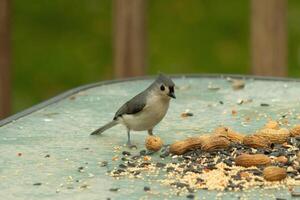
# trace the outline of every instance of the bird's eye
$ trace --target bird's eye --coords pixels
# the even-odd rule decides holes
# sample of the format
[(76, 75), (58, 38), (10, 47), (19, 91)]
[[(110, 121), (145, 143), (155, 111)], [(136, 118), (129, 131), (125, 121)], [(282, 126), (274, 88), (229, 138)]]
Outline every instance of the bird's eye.
[(162, 85), (161, 84), (160, 90), (163, 91), (165, 90), (165, 87)]

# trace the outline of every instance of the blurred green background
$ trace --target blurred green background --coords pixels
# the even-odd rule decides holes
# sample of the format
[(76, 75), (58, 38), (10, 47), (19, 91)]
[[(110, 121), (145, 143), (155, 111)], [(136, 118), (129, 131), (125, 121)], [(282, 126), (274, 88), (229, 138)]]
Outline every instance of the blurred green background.
[[(112, 0), (26, 0), (14, 0), (12, 5), (13, 39), (13, 111), (14, 113), (71, 88), (85, 84), (113, 78), (112, 57)], [(148, 74), (155, 74), (159, 71), (167, 73), (231, 73), (246, 74), (250, 73), (249, 25), (250, 1), (225, 0), (189, 0), (185, 1), (179, 0), (149, 0), (147, 10), (148, 32)], [(288, 0), (288, 40), (289, 50), (288, 54), (289, 76), (294, 77), (300, 77), (300, 1), (294, 0)]]

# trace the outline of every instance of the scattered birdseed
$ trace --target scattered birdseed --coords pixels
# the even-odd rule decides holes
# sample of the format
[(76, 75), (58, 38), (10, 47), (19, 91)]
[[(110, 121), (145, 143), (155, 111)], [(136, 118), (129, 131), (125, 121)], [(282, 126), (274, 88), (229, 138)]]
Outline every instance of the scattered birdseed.
[(126, 156), (130, 156), (131, 154), (131, 153), (127, 151), (123, 151), (122, 154)]
[(260, 106), (265, 107), (271, 106), (269, 104), (265, 103), (261, 103)]
[(221, 88), (219, 86), (215, 85), (214, 85), (211, 83), (208, 84), (208, 89), (211, 90), (218, 90)]
[(231, 113), (232, 115), (236, 115), (237, 113), (237, 111), (236, 110), (232, 110)]
[(139, 155), (136, 155), (131, 157), (133, 160), (136, 160), (140, 158), (140, 156)]
[(80, 166), (79, 168), (78, 166), (78, 172), (83, 172), (84, 171), (84, 167)]
[[(169, 153), (169, 146), (161, 150), (161, 155), (157, 156), (148, 155), (146, 150), (141, 150), (138, 155), (134, 155), (125, 159), (121, 159), (114, 169), (108, 172), (109, 175), (118, 179), (122, 177), (147, 179), (145, 177), (156, 177), (155, 181), (163, 185), (170, 187), (173, 194), (184, 195), (191, 199), (196, 197), (192, 194), (188, 194), (200, 190), (235, 191), (243, 191), (254, 188), (280, 188), (300, 185), (300, 155), (298, 155), (300, 144), (300, 137), (298, 138), (290, 138), (283, 144), (274, 144), (268, 149), (256, 148), (258, 149), (247, 147), (240, 143), (233, 143), (229, 145), (228, 149), (222, 149), (206, 152), (200, 149), (193, 149), (181, 155), (173, 155)], [(236, 166), (235, 162), (235, 158), (243, 154), (263, 154), (268, 156), (272, 160), (271, 165), (278, 166), (287, 170), (287, 176), (284, 180), (272, 182), (265, 180), (263, 174), (264, 166), (252, 167), (248, 167)], [(283, 162), (276, 161), (280, 156), (282, 161), (282, 156), (287, 159)], [(299, 195), (295, 191), (290, 195)], [(223, 196), (220, 192), (218, 197)]]
[(181, 113), (181, 117), (184, 118), (193, 116), (193, 113), (192, 113), (187, 109), (185, 112)]
[(126, 157), (122, 157), (121, 160), (123, 161), (127, 161), (130, 160)]
[(80, 186), (81, 189), (85, 189), (89, 187), (89, 185), (88, 184), (84, 184)]
[(300, 197), (300, 192), (298, 192), (292, 191), (291, 194), (292, 197)]
[(166, 165), (166, 164), (159, 162), (157, 164), (156, 162), (156, 167), (165, 167)]
[(196, 197), (192, 194), (190, 194), (186, 196), (188, 199), (194, 199)]
[(188, 184), (180, 182), (175, 182), (170, 184), (178, 188), (183, 188), (188, 186)]
[(119, 188), (110, 188), (109, 191), (114, 192), (120, 191), (119, 190)]
[(237, 102), (238, 105), (241, 105), (245, 102), (244, 101), (243, 99), (239, 99)]
[(118, 156), (114, 156), (113, 158), (112, 156), (112, 161), (116, 161), (120, 158)]
[(147, 152), (146, 150), (142, 150), (139, 152), (141, 156), (145, 156)]
[(143, 157), (144, 161), (150, 161), (151, 159), (151, 157), (149, 156), (145, 156)]
[(160, 155), (161, 158), (165, 158), (169, 156), (169, 152), (165, 152)]
[(115, 146), (113, 147), (114, 151), (120, 151), (121, 147), (119, 146)]
[(125, 168), (123, 169), (127, 168), (127, 166), (123, 164), (120, 164), (119, 167), (121, 168)]
[(129, 162), (127, 163), (128, 167), (135, 167), (136, 165), (136, 164), (132, 162)]
[(239, 90), (244, 88), (245, 86), (245, 81), (243, 80), (237, 79), (233, 79), (231, 80), (232, 82), (232, 88), (235, 90)]
[(74, 95), (72, 96), (70, 96), (69, 99), (71, 100), (75, 100), (76, 98), (76, 96)]
[(156, 152), (154, 151), (148, 150), (146, 154), (147, 155), (152, 155)]
[(140, 174), (142, 172), (138, 171), (135, 171), (134, 174), (136, 176)]
[(170, 172), (175, 170), (175, 168), (173, 167), (168, 167), (167, 170), (167, 172)]
[(150, 187), (146, 186), (144, 187), (144, 191), (150, 191)]
[(108, 165), (108, 162), (106, 161), (102, 161), (98, 164), (100, 164), (100, 167), (104, 167)]

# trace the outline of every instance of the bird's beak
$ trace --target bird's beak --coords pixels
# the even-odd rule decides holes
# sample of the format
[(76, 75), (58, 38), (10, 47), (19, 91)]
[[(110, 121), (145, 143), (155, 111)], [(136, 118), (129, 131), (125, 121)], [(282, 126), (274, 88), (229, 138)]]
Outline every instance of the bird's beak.
[(176, 99), (176, 97), (174, 93), (175, 92), (171, 92), (167, 95), (170, 97)]

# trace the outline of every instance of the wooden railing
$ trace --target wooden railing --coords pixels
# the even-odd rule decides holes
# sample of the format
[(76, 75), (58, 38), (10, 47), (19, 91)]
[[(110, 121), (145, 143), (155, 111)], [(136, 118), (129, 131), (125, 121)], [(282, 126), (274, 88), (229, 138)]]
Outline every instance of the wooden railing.
[(10, 49), (11, 45), (10, 44), (10, 15), (9, 10), (10, 12), (9, 5), (10, 1), (8, 0), (0, 0), (0, 119), (5, 117), (9, 115), (11, 106), (10, 105), (11, 100), (10, 102), (11, 97), (10, 92), (11, 89), (10, 84), (10, 56), (11, 52)]
[[(252, 71), (254, 75), (287, 76), (287, 28), (286, 26), (287, 0), (251, 0), (251, 43)], [(146, 72), (146, 50), (147, 43), (146, 36), (147, 28), (145, 23), (147, 0), (132, 0), (128, 1), (122, 0), (113, 0), (114, 41), (114, 68), (116, 77), (124, 77), (142, 75)], [(0, 0), (0, 119), (9, 115), (10, 111), (10, 63), (10, 19), (9, 6), (10, 0)]]
[(251, 43), (252, 65), (252, 73), (256, 75), (279, 76), (287, 76), (287, 24), (286, 20), (287, 16), (287, 0), (251, 0)]
[(128, 1), (120, 0), (114, 0), (113, 12), (114, 22), (114, 64), (115, 74), (118, 78), (143, 75), (145, 73), (146, 61), (146, 23), (145, 25), (146, 0), (132, 0)]

